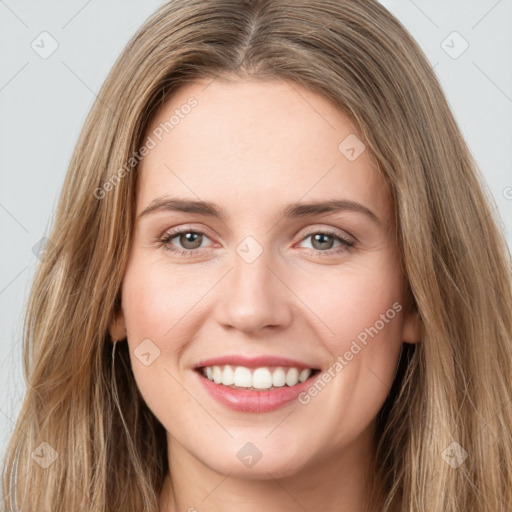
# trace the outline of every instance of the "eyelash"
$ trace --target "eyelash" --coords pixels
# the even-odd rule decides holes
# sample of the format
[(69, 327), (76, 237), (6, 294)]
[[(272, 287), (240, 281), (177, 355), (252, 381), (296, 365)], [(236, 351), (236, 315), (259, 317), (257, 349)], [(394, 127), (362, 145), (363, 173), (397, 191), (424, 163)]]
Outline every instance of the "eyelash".
[[(189, 229), (184, 228), (167, 233), (162, 237), (157, 239), (157, 247), (181, 256), (189, 257), (193, 257), (199, 248), (193, 249), (177, 249), (172, 247), (170, 241), (182, 234), (194, 234), (203, 235), (207, 237), (206, 233), (199, 230)], [(315, 234), (328, 235), (341, 243), (341, 246), (335, 249), (330, 249), (326, 251), (322, 251), (317, 249), (310, 249), (320, 254), (328, 256), (345, 252), (351, 250), (355, 244), (353, 241), (343, 237), (329, 230), (309, 230), (301, 240), (301, 242)]]

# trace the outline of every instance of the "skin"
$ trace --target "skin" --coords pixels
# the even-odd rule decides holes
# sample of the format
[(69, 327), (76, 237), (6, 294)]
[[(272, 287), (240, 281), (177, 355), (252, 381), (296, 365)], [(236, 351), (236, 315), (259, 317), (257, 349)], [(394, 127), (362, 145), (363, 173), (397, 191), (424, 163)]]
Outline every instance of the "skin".
[[(160, 499), (160, 511), (266, 512), (316, 510), (363, 511), (374, 452), (372, 439), (376, 417), (391, 387), (403, 342), (416, 343), (420, 337), (418, 314), (405, 314), (405, 280), (399, 260), (391, 198), (385, 181), (377, 173), (367, 150), (351, 162), (337, 147), (351, 133), (363, 138), (345, 115), (324, 97), (284, 80), (227, 82), (218, 78), (185, 86), (164, 103), (150, 124), (148, 135), (193, 96), (199, 104), (142, 159), (137, 197), (137, 216), (159, 195), (218, 203), (226, 213), (225, 221), (190, 212), (157, 211), (137, 219), (131, 251), (122, 286), (122, 308), (110, 330), (114, 340), (127, 336), (135, 379), (146, 403), (167, 431), (169, 471)], [(326, 370), (349, 349), (353, 340), (396, 303), (404, 306), (307, 405), (294, 402), (276, 410), (257, 414), (233, 411), (216, 402), (203, 389), (192, 369), (200, 360), (225, 354), (274, 355), (294, 358)], [(277, 215), (289, 203), (349, 198), (367, 207), (382, 221), (378, 224), (360, 212), (348, 211), (287, 219)], [(177, 234), (169, 245), (194, 253), (188, 256), (171, 253), (157, 243), (174, 226), (205, 232), (195, 243)], [(235, 250), (247, 236), (252, 236), (264, 251), (250, 265)], [(147, 338), (161, 351), (149, 366), (142, 364), (133, 351)], [(249, 441), (263, 454), (256, 464), (247, 468), (236, 454)], [(326, 231), (357, 241), (347, 249), (331, 236), (317, 242), (312, 235)]]

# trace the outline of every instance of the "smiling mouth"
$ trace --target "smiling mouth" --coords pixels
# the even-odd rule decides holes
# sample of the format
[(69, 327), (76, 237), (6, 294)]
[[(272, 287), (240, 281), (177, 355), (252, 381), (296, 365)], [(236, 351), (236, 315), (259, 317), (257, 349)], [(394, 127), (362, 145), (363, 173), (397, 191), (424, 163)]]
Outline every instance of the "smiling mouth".
[(199, 367), (195, 369), (199, 374), (210, 381), (228, 388), (250, 391), (269, 391), (292, 387), (296, 386), (316, 376), (321, 371), (318, 369), (310, 368), (302, 369), (295, 367), (289, 367), (279, 366), (251, 368), (242, 366), (228, 365), (215, 365), (206, 367)]

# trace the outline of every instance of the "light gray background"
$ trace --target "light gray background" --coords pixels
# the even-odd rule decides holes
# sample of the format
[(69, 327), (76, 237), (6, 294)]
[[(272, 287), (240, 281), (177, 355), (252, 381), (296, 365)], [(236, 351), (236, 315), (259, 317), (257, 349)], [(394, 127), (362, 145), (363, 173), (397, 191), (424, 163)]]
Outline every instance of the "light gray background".
[[(54, 0), (26, 1), (0, 0), (0, 184), (0, 227), (1, 231), (0, 282), (0, 462), (3, 458), (7, 440), (14, 430), (25, 387), (21, 366), (22, 320), (31, 281), (39, 260), (32, 252), (33, 247), (48, 231), (69, 160), (83, 122), (106, 75), (125, 44), (140, 25), (162, 2), (157, 0)], [(425, 51), (441, 82), (460, 127), (495, 197), (497, 210), (505, 225), (507, 240), (512, 249), (512, 29), (512, 0), (382, 0), (383, 4), (403, 22)], [(54, 44), (59, 46), (50, 56), (44, 55)]]

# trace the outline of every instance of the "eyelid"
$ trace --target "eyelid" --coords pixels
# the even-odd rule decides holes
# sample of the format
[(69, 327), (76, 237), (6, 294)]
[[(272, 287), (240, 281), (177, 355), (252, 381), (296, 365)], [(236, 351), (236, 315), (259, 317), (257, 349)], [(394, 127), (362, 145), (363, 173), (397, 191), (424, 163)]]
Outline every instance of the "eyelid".
[(312, 226), (305, 229), (305, 231), (301, 231), (301, 235), (300, 242), (306, 237), (312, 234), (315, 234), (321, 232), (329, 233), (340, 237), (354, 243), (358, 242), (358, 239), (346, 230), (341, 230), (340, 228), (332, 227), (333, 226), (324, 227), (318, 225)]
[(160, 239), (169, 235), (176, 235), (180, 234), (184, 232), (196, 232), (207, 236), (212, 241), (213, 237), (209, 235), (209, 230), (204, 227), (195, 227), (191, 224), (187, 224), (181, 225), (170, 228), (165, 229), (162, 233), (158, 238)]

